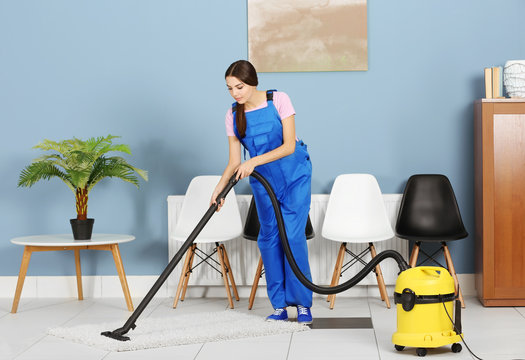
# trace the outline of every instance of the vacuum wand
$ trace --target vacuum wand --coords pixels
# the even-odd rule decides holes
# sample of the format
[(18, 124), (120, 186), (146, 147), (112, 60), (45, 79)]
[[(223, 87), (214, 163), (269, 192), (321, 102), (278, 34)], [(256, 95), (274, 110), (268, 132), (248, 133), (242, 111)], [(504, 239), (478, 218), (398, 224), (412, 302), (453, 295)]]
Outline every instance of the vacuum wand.
[(101, 335), (118, 340), (123, 341), (131, 340), (125, 334), (136, 327), (135, 323), (137, 319), (141, 314), (155, 295), (187, 251), (202, 230), (217, 210), (219, 204), (223, 200), (238, 181), (235, 174), (229, 179), (229, 180), (226, 186), (220, 194), (218, 195), (214, 204), (212, 204), (195, 228), (169, 263), (152, 287), (124, 325), (120, 328), (110, 331), (101, 332)]

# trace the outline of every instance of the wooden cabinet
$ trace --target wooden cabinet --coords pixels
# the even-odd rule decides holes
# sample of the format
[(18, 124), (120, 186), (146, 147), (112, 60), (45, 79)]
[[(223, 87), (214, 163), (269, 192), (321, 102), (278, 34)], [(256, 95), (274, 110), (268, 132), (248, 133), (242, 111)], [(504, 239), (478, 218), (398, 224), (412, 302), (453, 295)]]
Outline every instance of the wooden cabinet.
[(479, 299), (486, 306), (525, 306), (525, 99), (482, 99), (475, 102), (474, 123), (475, 197), (476, 249), (476, 286)]

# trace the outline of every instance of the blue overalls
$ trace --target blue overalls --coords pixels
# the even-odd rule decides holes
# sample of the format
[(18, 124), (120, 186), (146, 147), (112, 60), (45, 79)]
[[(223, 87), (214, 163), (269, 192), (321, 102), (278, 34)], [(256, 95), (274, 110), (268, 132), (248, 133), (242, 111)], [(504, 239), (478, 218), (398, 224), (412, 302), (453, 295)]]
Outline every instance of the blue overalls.
[[(306, 144), (297, 140), (294, 153), (272, 162), (254, 168), (269, 181), (280, 203), (290, 246), (299, 267), (305, 276), (311, 280), (305, 231), (311, 200), (311, 174), (312, 168)], [(274, 309), (297, 305), (312, 307), (312, 292), (299, 282), (285, 257), (280, 241), (276, 219), (270, 198), (263, 186), (256, 180), (250, 176), (250, 182), (254, 196), (260, 223), (260, 229), (258, 237), (258, 244), (265, 269), (268, 296)], [(241, 139), (234, 120), (234, 132), (252, 158), (270, 151), (283, 144), (283, 129), (280, 116), (273, 103), (273, 90), (268, 90), (267, 95), (267, 107), (245, 113), (247, 125), (245, 137)], [(235, 119), (235, 103), (232, 110)]]

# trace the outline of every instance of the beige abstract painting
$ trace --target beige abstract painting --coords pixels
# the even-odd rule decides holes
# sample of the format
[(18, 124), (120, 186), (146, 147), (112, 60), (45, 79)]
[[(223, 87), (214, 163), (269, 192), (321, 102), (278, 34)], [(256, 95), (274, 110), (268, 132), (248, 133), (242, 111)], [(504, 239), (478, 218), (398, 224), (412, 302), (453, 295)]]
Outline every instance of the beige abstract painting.
[(368, 69), (367, 60), (367, 0), (248, 0), (248, 37), (249, 59), (259, 72), (292, 72), (315, 71), (362, 71)]

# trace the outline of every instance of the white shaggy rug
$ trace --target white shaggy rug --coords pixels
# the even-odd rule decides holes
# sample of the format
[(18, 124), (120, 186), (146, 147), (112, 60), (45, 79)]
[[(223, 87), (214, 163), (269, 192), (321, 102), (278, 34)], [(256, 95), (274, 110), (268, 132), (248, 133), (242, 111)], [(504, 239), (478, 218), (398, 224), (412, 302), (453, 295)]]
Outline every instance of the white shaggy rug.
[(137, 328), (125, 334), (132, 339), (128, 341), (118, 341), (99, 334), (104, 331), (112, 331), (123, 326), (123, 322), (117, 322), (81, 325), (72, 327), (60, 327), (48, 329), (48, 334), (75, 342), (84, 344), (110, 351), (127, 351), (187, 344), (210, 342), (242, 338), (263, 336), (309, 330), (307, 326), (292, 322), (268, 322), (262, 317), (240, 313), (232, 310), (224, 311), (182, 315), (165, 318), (150, 318), (140, 319), (136, 322)]

